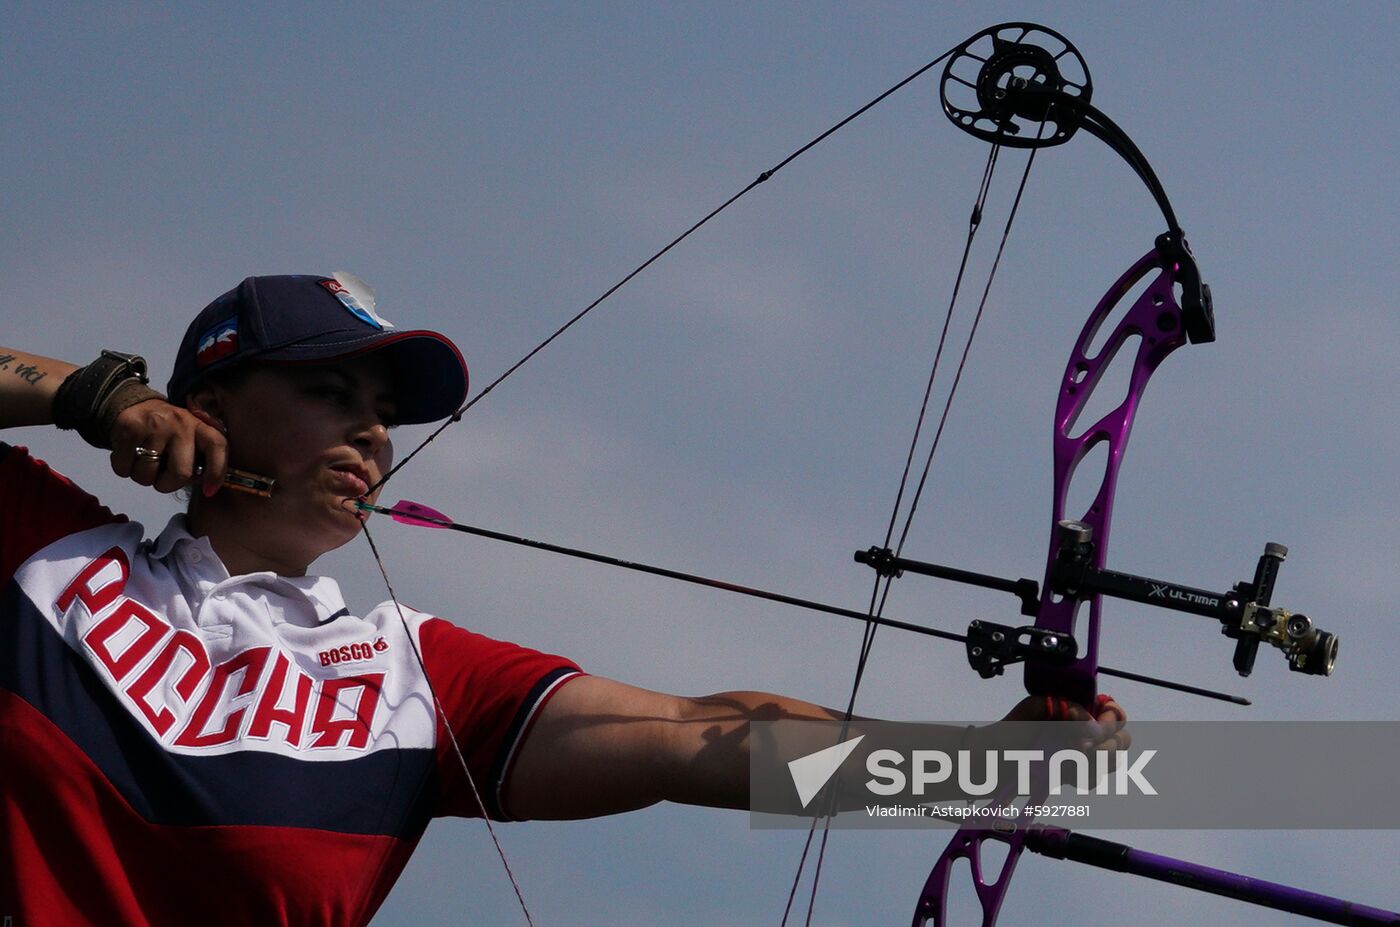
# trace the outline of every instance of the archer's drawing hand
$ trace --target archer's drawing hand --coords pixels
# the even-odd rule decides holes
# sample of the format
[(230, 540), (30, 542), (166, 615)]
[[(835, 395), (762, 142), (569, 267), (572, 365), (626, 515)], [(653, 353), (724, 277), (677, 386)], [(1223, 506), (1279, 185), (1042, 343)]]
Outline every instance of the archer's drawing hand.
[(217, 423), (207, 413), (183, 409), (157, 397), (133, 405), (121, 412), (115, 420), (111, 435), (111, 467), (116, 474), (163, 493), (173, 492), (194, 482), (197, 478), (196, 461), (203, 461), (203, 471), (198, 480), (205, 496), (212, 496), (222, 484), (227, 466), (227, 442)]

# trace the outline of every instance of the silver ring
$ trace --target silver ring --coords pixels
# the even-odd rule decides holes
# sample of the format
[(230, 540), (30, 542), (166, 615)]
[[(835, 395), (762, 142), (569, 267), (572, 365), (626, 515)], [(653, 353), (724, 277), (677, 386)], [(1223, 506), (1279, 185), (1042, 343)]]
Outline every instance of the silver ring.
[(139, 459), (153, 461), (158, 461), (162, 459), (163, 455), (155, 450), (141, 446), (137, 446), (134, 450), (135, 456)]

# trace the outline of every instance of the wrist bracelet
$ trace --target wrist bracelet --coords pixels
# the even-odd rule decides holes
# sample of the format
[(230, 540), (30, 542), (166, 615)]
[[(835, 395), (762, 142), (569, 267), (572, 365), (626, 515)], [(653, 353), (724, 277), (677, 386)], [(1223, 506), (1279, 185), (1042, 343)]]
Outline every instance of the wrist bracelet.
[[(80, 427), (79, 432), (88, 442), (109, 450), (112, 429), (119, 414), (130, 406), (152, 399), (165, 399), (164, 395), (146, 385), (143, 381), (134, 378), (119, 382), (103, 402), (93, 421), (90, 434)], [(102, 443), (96, 444), (94, 437), (99, 438)]]
[(163, 398), (160, 393), (147, 387), (147, 362), (139, 356), (104, 349), (98, 359), (74, 371), (63, 381), (55, 395), (52, 406), (54, 422), (60, 429), (77, 431), (89, 444), (102, 449), (110, 449), (110, 432), (117, 416), (132, 405), (153, 398)]

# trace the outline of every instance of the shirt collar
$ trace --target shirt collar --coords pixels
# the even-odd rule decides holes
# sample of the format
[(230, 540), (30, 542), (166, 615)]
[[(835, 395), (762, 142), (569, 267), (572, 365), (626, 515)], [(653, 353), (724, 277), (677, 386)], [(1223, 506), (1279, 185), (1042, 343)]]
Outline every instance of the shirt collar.
[(201, 551), (213, 555), (212, 547), (206, 538), (195, 538), (189, 532), (185, 514), (178, 513), (173, 516), (158, 536), (150, 542), (149, 554), (152, 558), (164, 561), (172, 552), (178, 543), (183, 542), (201, 545)]
[[(215, 552), (207, 537), (195, 537), (189, 532), (186, 516), (181, 512), (173, 516), (158, 536), (149, 542), (149, 557), (165, 562), (176, 552), (184, 559), (192, 552), (197, 552), (206, 569), (216, 565), (223, 577), (232, 579)], [(336, 581), (331, 577), (315, 575), (288, 577), (266, 572), (253, 575), (264, 581), (269, 580), (290, 587), (303, 595), (314, 607), (318, 620), (324, 623), (349, 612)]]

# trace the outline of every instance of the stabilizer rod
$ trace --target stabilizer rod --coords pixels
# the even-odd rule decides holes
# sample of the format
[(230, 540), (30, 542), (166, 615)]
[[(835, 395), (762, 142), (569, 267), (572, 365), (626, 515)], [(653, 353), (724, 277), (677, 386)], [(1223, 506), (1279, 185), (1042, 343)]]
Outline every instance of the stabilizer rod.
[(1126, 845), (1075, 833), (1062, 828), (1036, 825), (1027, 831), (1025, 847), (1035, 853), (1057, 859), (1065, 859), (1115, 871), (1128, 873), (1340, 925), (1400, 925), (1400, 913), (1365, 906), (1341, 899), (1137, 849)]

